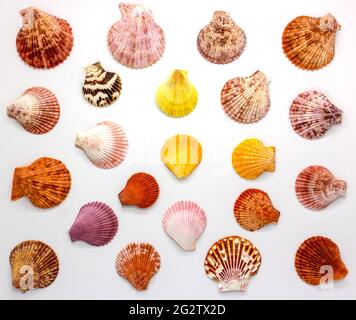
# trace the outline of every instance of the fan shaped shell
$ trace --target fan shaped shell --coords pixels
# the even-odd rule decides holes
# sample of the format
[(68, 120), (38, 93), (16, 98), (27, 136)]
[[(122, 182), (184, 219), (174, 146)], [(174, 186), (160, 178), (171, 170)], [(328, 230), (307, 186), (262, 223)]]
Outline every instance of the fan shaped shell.
[(328, 278), (328, 280), (340, 280), (346, 277), (348, 271), (345, 265), (341, 259), (340, 251), (338, 247), (334, 242), (327, 238), (319, 236), (315, 236), (304, 241), (299, 248), (295, 257), (295, 268), (300, 278), (307, 283), (311, 285), (319, 285), (324, 279)]
[(8, 106), (7, 111), (8, 116), (15, 119), (26, 131), (35, 134), (44, 134), (52, 130), (59, 120), (60, 114), (60, 106), (56, 97), (50, 90), (40, 87), (32, 87), (27, 90), (12, 104)]
[(231, 62), (240, 57), (244, 50), (246, 45), (246, 36), (244, 32), (233, 20), (227, 12), (221, 11), (215, 11), (211, 22), (199, 32), (197, 40), (197, 46), (200, 53), (206, 60), (216, 64), (226, 64)]
[(111, 207), (104, 203), (100, 202), (89, 202), (81, 208), (77, 217), (69, 232), (70, 237), (72, 241), (76, 241), (81, 240), (95, 246), (102, 246), (108, 244), (115, 236), (118, 230), (118, 219)]
[(123, 249), (118, 253), (116, 260), (116, 270), (119, 275), (130, 282), (133, 287), (138, 290), (143, 290), (147, 289), (148, 284), (155, 274), (159, 271), (161, 263), (159, 254), (152, 245), (145, 243), (130, 243)]
[(207, 221), (204, 210), (200, 208), (198, 204), (190, 201), (179, 201), (168, 208), (163, 217), (162, 222), (164, 231), (174, 240), (178, 243), (183, 250), (187, 251), (191, 251), (195, 250), (196, 242), (205, 229)]
[(322, 17), (317, 18), (306, 16), (300, 16), (292, 20), (287, 26), (284, 31), (282, 39), (283, 48), (284, 52), (290, 61), (299, 68), (306, 70), (318, 70), (329, 64), (333, 60), (335, 53), (336, 32), (340, 29), (340, 26), (336, 20), (330, 13)]
[(317, 211), (325, 208), (340, 197), (345, 197), (347, 186), (346, 182), (335, 178), (331, 172), (327, 168), (320, 166), (314, 165), (306, 168), (299, 174), (296, 180), (295, 185), (296, 194), (298, 199), (303, 206), (309, 209)]
[(21, 10), (20, 13), (23, 19), (23, 25), (18, 34), (16, 41), (17, 50), (21, 58), (29, 65), (35, 68), (52, 68), (63, 62), (69, 55), (73, 46), (73, 36), (71, 27), (67, 21), (56, 17), (34, 7), (28, 7), (28, 8)]
[(144, 68), (150, 66), (158, 61), (163, 54), (165, 47), (165, 36), (162, 29), (154, 20), (151, 10), (138, 4), (120, 3), (119, 7), (122, 16), (121, 19), (112, 26), (109, 32), (108, 39), (109, 47), (115, 59), (116, 59), (122, 64), (132, 68)]
[(273, 146), (269, 147), (265, 147), (261, 141), (257, 139), (246, 139), (235, 148), (232, 155), (232, 165), (237, 173), (242, 177), (246, 179), (251, 180), (255, 179), (261, 175), (264, 171), (273, 172), (275, 169), (275, 149)]
[(255, 189), (247, 189), (238, 197), (235, 203), (234, 208), (234, 214), (237, 221), (241, 227), (247, 230), (254, 231), (260, 229), (266, 225), (273, 223), (277, 223), (279, 219), (280, 214), (278, 210), (274, 208), (270, 199), (267, 193), (261, 190)]
[(218, 287), (222, 292), (231, 291), (242, 291), (246, 289), (250, 278), (258, 272), (262, 259), (258, 249), (247, 239), (237, 236), (230, 236), (221, 239), (214, 243), (208, 251), (206, 256), (204, 265), (207, 276), (212, 279), (218, 281)]
[(126, 155), (128, 147), (128, 141), (125, 133), (121, 126), (111, 121), (104, 121), (97, 124), (85, 131), (77, 134), (75, 145), (83, 150), (94, 165), (103, 169), (109, 169), (118, 166), (124, 159)]
[(31, 289), (38, 288), (46, 288), (54, 282), (59, 272), (59, 262), (56, 254), (52, 248), (43, 242), (31, 240), (30, 241), (26, 241), (19, 244), (11, 251), (9, 259), (12, 270), (12, 283), (13, 287), (25, 292)]
[(71, 187), (71, 176), (69, 171), (63, 163), (56, 159), (45, 157), (38, 159), (29, 166), (15, 168), (13, 178), (13, 182), (11, 200), (17, 200), (25, 196), (27, 196), (34, 205), (41, 208), (50, 208), (60, 204), (67, 196)]

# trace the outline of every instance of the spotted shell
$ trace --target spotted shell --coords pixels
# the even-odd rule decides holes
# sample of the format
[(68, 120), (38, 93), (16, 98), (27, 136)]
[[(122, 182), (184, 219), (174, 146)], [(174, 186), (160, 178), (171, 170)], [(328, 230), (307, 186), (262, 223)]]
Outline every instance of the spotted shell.
[(152, 245), (145, 243), (130, 243), (119, 252), (116, 259), (116, 270), (118, 275), (129, 281), (134, 288), (138, 290), (143, 290), (147, 289), (148, 284), (155, 274), (159, 271), (161, 263), (159, 254)]
[(61, 161), (46, 157), (38, 159), (29, 166), (15, 168), (13, 178), (13, 182), (11, 200), (17, 200), (25, 196), (27, 196), (34, 205), (40, 208), (50, 208), (60, 204), (67, 196), (71, 187), (71, 177), (70, 173), (66, 167)]
[(37, 288), (46, 288), (54, 282), (59, 272), (59, 262), (56, 254), (52, 248), (43, 242), (31, 240), (30, 241), (26, 241), (19, 244), (11, 251), (9, 259), (12, 271), (12, 284), (14, 288), (19, 289), (24, 292)]
[(325, 208), (340, 197), (345, 197), (347, 186), (346, 182), (342, 180), (337, 180), (327, 168), (320, 166), (314, 165), (306, 168), (298, 175), (295, 184), (295, 188), (298, 199), (302, 205), (309, 209), (317, 211)]
[(336, 33), (340, 28), (340, 26), (336, 20), (330, 13), (322, 17), (317, 18), (306, 16), (300, 16), (292, 20), (287, 26), (284, 31), (282, 39), (283, 48), (284, 52), (290, 61), (299, 68), (306, 70), (318, 70), (331, 63), (335, 54), (335, 49)]
[(299, 248), (295, 257), (295, 268), (300, 278), (307, 283), (311, 285), (321, 285), (323, 281), (338, 280), (345, 278), (348, 273), (348, 271), (345, 265), (341, 259), (340, 251), (338, 247), (334, 242), (327, 238), (319, 236), (315, 236), (304, 241)]
[(28, 7), (28, 8), (21, 10), (20, 13), (23, 19), (23, 25), (18, 33), (16, 41), (17, 50), (21, 58), (29, 65), (35, 68), (53, 68), (68, 58), (73, 46), (73, 36), (71, 27), (67, 21), (56, 17), (34, 7)]

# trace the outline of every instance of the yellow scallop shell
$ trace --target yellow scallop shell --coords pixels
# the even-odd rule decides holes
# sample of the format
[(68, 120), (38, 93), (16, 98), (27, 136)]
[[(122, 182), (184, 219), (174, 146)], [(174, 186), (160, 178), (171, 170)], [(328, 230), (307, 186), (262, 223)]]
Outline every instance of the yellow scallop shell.
[(188, 76), (188, 72), (184, 70), (174, 70), (167, 79), (167, 80), (160, 85), (157, 90), (156, 95), (156, 102), (161, 111), (169, 116), (174, 117), (182, 117), (187, 115), (192, 112), (197, 104), (198, 98), (198, 94), (194, 86), (190, 82)]
[(243, 178), (250, 180), (256, 179), (258, 177), (265, 171), (273, 172), (275, 169), (275, 147), (271, 146), (266, 148), (261, 141), (257, 139), (246, 139), (235, 148), (232, 155), (232, 165), (237, 173)]
[(164, 164), (173, 172), (175, 176), (179, 179), (185, 178), (191, 174), (200, 163), (202, 159), (202, 147), (198, 140), (191, 136), (187, 135), (175, 135), (166, 141), (161, 151), (161, 159)]

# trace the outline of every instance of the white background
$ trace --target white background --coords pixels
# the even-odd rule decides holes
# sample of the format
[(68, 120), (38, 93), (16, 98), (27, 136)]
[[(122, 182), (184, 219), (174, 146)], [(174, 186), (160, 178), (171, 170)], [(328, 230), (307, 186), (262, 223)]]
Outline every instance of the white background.
[[(117, 0), (29, 1), (0, 1), (0, 71), (0, 103), (2, 110), (0, 117), (0, 180), (0, 299), (162, 299), (327, 299), (356, 298), (356, 232), (355, 187), (356, 183), (355, 120), (356, 116), (355, 95), (356, 48), (354, 44), (356, 25), (356, 2), (351, 0), (247, 1), (207, 1), (203, 0), (177, 1), (144, 1), (166, 33), (166, 50), (161, 60), (152, 67), (141, 70), (130, 70), (113, 59), (107, 45), (107, 33), (111, 25), (120, 18)], [(33, 5), (69, 21), (73, 28), (75, 41), (72, 53), (64, 63), (52, 70), (35, 70), (24, 64), (17, 54), (15, 40), (22, 23), (19, 9)], [(281, 35), (286, 24), (298, 15), (320, 16), (332, 12), (343, 27), (337, 35), (336, 56), (331, 65), (317, 72), (302, 71), (293, 66), (285, 57), (281, 48)], [(222, 237), (233, 234), (248, 238), (260, 249), (263, 259), (259, 272), (251, 281), (246, 292), (220, 293), (215, 282), (206, 277), (203, 266), (205, 254), (212, 243)], [(62, 160), (71, 171), (73, 183), (68, 198), (59, 206), (45, 211), (35, 207), (25, 198), (14, 202), (10, 201), (13, 171), (15, 167), (28, 165), (41, 156), (49, 156)], [(294, 269), (294, 255), (302, 241), (315, 234), (329, 237), (339, 245), (343, 259), (349, 270), (347, 278), (335, 285), (334, 289), (325, 291), (308, 285), (299, 279)], [(23, 294), (11, 287), (9, 253), (16, 244), (29, 239), (41, 240), (53, 247), (60, 258), (60, 272), (55, 282), (48, 288)], [(226, 81), (237, 76), (247, 76), (260, 69), (270, 77), (271, 110), (263, 120), (253, 125), (238, 124), (228, 118), (220, 107), (220, 90)], [(298, 136), (291, 128), (288, 117), (290, 104), (298, 93), (311, 89), (322, 90), (344, 113), (343, 123), (329, 131), (325, 137), (317, 141), (308, 141)], [(239, 60), (227, 65), (214, 65), (204, 60), (195, 48), (198, 31), (211, 20), (214, 10), (227, 10), (247, 34), (247, 48)], [(114, 120), (125, 128), (130, 142), (127, 159), (118, 167), (110, 170), (97, 169), (74, 143), (76, 133), (106, 119)], [(31, 135), (6, 115), (6, 107), (30, 86), (44, 86), (55, 93), (61, 103), (61, 118), (54, 130), (43, 136)], [(325, 165), (339, 178), (348, 181), (348, 195), (320, 213), (311, 212), (300, 205), (294, 193), (294, 180), (302, 169), (313, 164)], [(71, 243), (67, 232), (82, 205), (93, 200), (103, 201), (113, 208), (119, 219), (119, 233), (109, 245), (99, 248), (82, 243)], [(206, 212), (209, 223), (194, 252), (183, 252), (162, 230), (161, 219), (165, 209), (177, 200), (195, 200)], [(161, 255), (161, 269), (144, 292), (138, 292), (115, 272), (114, 263), (117, 252), (130, 241), (145, 241), (154, 245)], [(173, 68), (187, 69), (199, 93), (198, 106), (192, 114), (182, 119), (172, 119), (161, 113), (154, 103), (155, 90)], [(244, 190), (252, 187), (260, 188), (268, 192), (274, 204), (281, 212), (279, 224), (253, 233), (243, 230), (235, 221), (232, 210), (236, 198)], [(160, 149), (166, 139), (177, 133), (186, 133), (195, 136), (203, 145), (203, 161), (193, 174), (185, 181), (178, 181), (160, 161)], [(276, 146), (276, 172), (264, 174), (254, 182), (239, 178), (231, 166), (231, 152), (239, 142), (252, 137), (260, 138), (266, 145)], [(122, 95), (114, 105), (103, 109), (93, 107), (84, 100), (80, 91), (84, 78), (84, 67), (99, 60), (107, 70), (120, 73), (123, 85)], [(116, 196), (131, 175), (138, 171), (145, 171), (155, 176), (161, 187), (160, 199), (150, 209), (122, 208)]]

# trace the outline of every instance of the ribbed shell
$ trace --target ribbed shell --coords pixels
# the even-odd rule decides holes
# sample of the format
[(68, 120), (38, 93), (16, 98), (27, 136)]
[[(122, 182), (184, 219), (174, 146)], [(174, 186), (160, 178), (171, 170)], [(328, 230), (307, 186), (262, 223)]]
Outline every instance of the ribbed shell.
[(51, 208), (61, 203), (67, 196), (71, 187), (71, 177), (70, 173), (66, 167), (61, 161), (46, 157), (38, 159), (29, 166), (15, 168), (13, 178), (13, 182), (11, 200), (17, 200), (25, 196), (27, 196), (34, 205), (41, 208)]
[(241, 123), (253, 123), (259, 121), (266, 115), (270, 108), (269, 87), (268, 88), (269, 82), (265, 74), (260, 71), (256, 71), (253, 75), (245, 78), (241, 77), (234, 78), (228, 81), (224, 86), (221, 92), (221, 103), (226, 114), (232, 119)]
[(309, 91), (299, 94), (298, 96), (293, 102), (290, 109), (290, 120), (293, 128), (297, 134), (306, 139), (316, 139), (324, 136), (331, 127), (342, 122), (342, 111), (332, 104), (323, 93), (316, 91)]
[(128, 141), (125, 133), (121, 126), (111, 121), (104, 121), (97, 124), (85, 131), (77, 134), (75, 145), (83, 150), (94, 165), (103, 169), (109, 169), (118, 166), (125, 158), (128, 147)]
[(121, 19), (112, 26), (109, 32), (108, 39), (109, 47), (115, 59), (116, 59), (122, 64), (132, 68), (144, 68), (153, 64), (159, 60), (163, 54), (165, 47), (165, 37), (162, 28), (156, 24), (152, 15), (151, 10), (138, 4), (120, 3), (119, 8), (122, 16)]
[(60, 106), (56, 97), (50, 90), (40, 87), (33, 87), (28, 89), (12, 104), (8, 106), (7, 111), (8, 116), (15, 119), (26, 131), (35, 134), (44, 134), (52, 130), (59, 120), (60, 114)]
[(272, 172), (275, 170), (275, 149), (273, 146), (269, 147), (265, 147), (261, 141), (257, 139), (246, 139), (235, 148), (232, 155), (232, 165), (237, 173), (243, 178), (250, 180), (256, 179), (258, 177), (265, 171)]
[(130, 243), (123, 249), (118, 253), (116, 260), (116, 270), (119, 275), (130, 282), (133, 287), (138, 290), (145, 290), (153, 276), (159, 271), (161, 263), (159, 254), (152, 245), (145, 243)]
[(122, 205), (131, 205), (136, 206), (140, 208), (147, 208), (155, 203), (159, 195), (159, 186), (155, 178), (148, 174), (143, 172), (139, 172), (131, 176), (127, 182), (125, 188), (120, 192), (118, 196), (120, 201)]
[(69, 232), (70, 237), (72, 241), (76, 241), (81, 240), (95, 246), (102, 246), (107, 244), (113, 240), (118, 230), (118, 219), (111, 207), (104, 203), (100, 202), (89, 202), (81, 208), (77, 217)]
[(246, 289), (250, 278), (258, 272), (262, 258), (257, 248), (248, 240), (238, 236), (229, 236), (219, 240), (213, 244), (207, 253), (204, 265), (207, 276), (212, 279), (218, 281), (218, 287), (221, 292), (232, 291), (242, 291)]
[(115, 102), (120, 95), (122, 89), (120, 76), (116, 73), (110, 72), (105, 71), (100, 62), (97, 62), (85, 68), (86, 75), (84, 84), (82, 90), (85, 99), (94, 106), (101, 107), (107, 106)]
[(12, 283), (13, 287), (25, 292), (31, 289), (38, 288), (46, 288), (54, 282), (59, 272), (59, 262), (56, 254), (53, 249), (43, 242), (31, 240), (30, 241), (26, 241), (19, 244), (11, 251), (9, 258), (12, 270)]
[(187, 115), (192, 112), (195, 108), (197, 104), (198, 100), (198, 94), (195, 88), (189, 80), (188, 76), (188, 72), (184, 70), (174, 70), (170, 75), (167, 80), (160, 85), (157, 90), (156, 95), (156, 102), (161, 111), (169, 116), (174, 117), (182, 117)]
[(306, 70), (318, 70), (329, 64), (334, 59), (335, 49), (336, 33), (340, 28), (340, 26), (336, 20), (330, 13), (322, 17), (317, 18), (306, 16), (300, 16), (291, 21), (287, 26), (284, 31), (282, 39), (283, 48), (284, 52), (290, 61), (299, 68)]
[(325, 208), (340, 197), (344, 197), (346, 194), (347, 185), (345, 181), (336, 179), (330, 171), (326, 168), (321, 166), (314, 165), (306, 168), (299, 174), (296, 180), (295, 185), (296, 194), (298, 199), (303, 206), (309, 209), (317, 211)]
[(261, 190), (255, 189), (247, 189), (238, 197), (235, 203), (234, 208), (234, 215), (237, 221), (241, 227), (245, 229), (250, 231), (254, 231), (260, 229), (266, 225), (273, 223), (275, 224), (279, 221), (280, 212), (274, 208), (270, 199), (267, 193)]
[(202, 159), (202, 149), (201, 145), (198, 140), (191, 136), (178, 134), (174, 136), (167, 140), (162, 148), (161, 153), (161, 159), (164, 164), (169, 168), (178, 179), (182, 179), (188, 177), (196, 168), (200, 163)]
[(246, 36), (243, 30), (238, 26), (236, 24), (227, 12), (221, 11), (215, 11), (212, 19), (208, 25), (206, 26), (199, 32), (197, 40), (197, 46), (200, 53), (205, 59), (213, 63), (220, 64), (224, 64), (229, 63), (240, 57), (244, 50), (246, 45)]
[(23, 18), (23, 25), (18, 34), (16, 40), (17, 51), (22, 59), (29, 65), (35, 68), (52, 68), (63, 62), (69, 55), (73, 46), (73, 36), (71, 27), (67, 21), (56, 17), (34, 7), (28, 7), (28, 8), (21, 10), (20, 13)]
[(190, 201), (179, 201), (168, 208), (163, 217), (162, 221), (163, 229), (172, 239), (176, 241), (183, 250), (188, 251), (193, 251), (196, 247), (196, 242), (205, 229), (207, 221), (204, 210), (200, 208), (198, 204)]
[[(325, 279), (326, 276), (330, 280), (340, 280), (346, 277), (348, 270), (341, 259), (339, 247), (334, 242), (327, 238), (319, 236), (315, 236), (304, 241), (299, 248), (295, 257), (295, 268), (300, 278), (307, 283), (311, 285), (317, 285), (321, 284), (321, 280)], [(332, 271), (332, 274), (328, 273)]]

